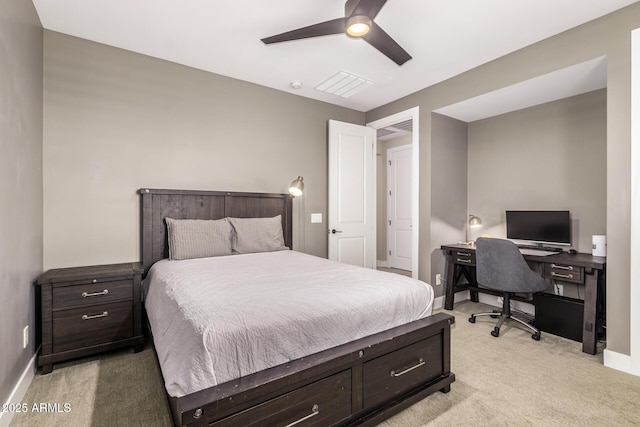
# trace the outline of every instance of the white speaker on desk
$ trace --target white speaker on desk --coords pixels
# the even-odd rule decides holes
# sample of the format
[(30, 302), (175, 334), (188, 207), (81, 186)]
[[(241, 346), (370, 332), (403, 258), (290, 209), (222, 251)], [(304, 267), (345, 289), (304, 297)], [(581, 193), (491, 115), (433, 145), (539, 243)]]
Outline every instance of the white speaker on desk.
[(592, 255), (597, 256), (606, 257), (606, 235), (592, 235)]

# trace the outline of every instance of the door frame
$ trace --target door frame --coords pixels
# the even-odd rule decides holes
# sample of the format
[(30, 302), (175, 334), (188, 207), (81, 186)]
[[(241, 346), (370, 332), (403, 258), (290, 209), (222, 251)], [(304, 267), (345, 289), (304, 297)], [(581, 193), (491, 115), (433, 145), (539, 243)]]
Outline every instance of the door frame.
[[(419, 239), (419, 107), (417, 106), (406, 110), (365, 124), (370, 127), (376, 130), (411, 119), (412, 121), (412, 219), (413, 223), (412, 244), (412, 277), (418, 279)], [(375, 169), (377, 166), (374, 158), (374, 172), (377, 176), (378, 171)], [(374, 150), (376, 150), (377, 144), (377, 137), (374, 141)]]
[[(640, 291), (636, 285), (640, 282), (640, 266), (637, 262), (640, 258), (640, 228), (636, 221), (631, 220), (630, 231), (630, 239), (631, 243), (630, 252), (630, 317), (629, 321), (630, 327), (630, 356), (614, 352), (608, 348), (603, 351), (604, 365), (636, 375), (640, 377), (640, 328), (638, 324), (640, 320)], [(638, 165), (640, 161), (640, 150), (637, 145), (640, 141), (640, 122), (637, 118), (640, 111), (640, 28), (631, 31), (631, 59), (631, 142), (631, 219), (636, 218), (640, 213), (640, 170), (632, 165)], [(610, 309), (609, 302), (607, 298), (607, 308)], [(607, 311), (607, 318), (612, 311)]]

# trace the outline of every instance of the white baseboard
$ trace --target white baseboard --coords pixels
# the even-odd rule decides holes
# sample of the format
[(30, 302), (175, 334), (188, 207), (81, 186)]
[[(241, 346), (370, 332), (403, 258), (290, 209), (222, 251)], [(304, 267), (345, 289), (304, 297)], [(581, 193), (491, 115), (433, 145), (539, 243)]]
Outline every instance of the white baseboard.
[(460, 292), (454, 293), (454, 304), (461, 301), (470, 300), (470, 292), (468, 291), (464, 291)]
[(603, 360), (604, 366), (624, 372), (636, 375), (640, 375), (638, 373), (634, 373), (632, 367), (632, 361), (631, 356), (622, 354), (607, 349), (603, 349)]
[(386, 261), (381, 260), (377, 260), (377, 267), (387, 268), (388, 266), (388, 262)]
[[(511, 308), (531, 315), (535, 315), (535, 310), (534, 305), (526, 302), (518, 301), (511, 300)], [(478, 298), (479, 302), (501, 308), (502, 306), (502, 302), (497, 300), (499, 297), (492, 295), (479, 293)]]
[[(11, 393), (8, 399), (5, 403), (12, 403), (17, 404), (21, 403), (36, 373), (36, 359), (39, 349), (38, 349), (30, 360), (17, 383)], [(0, 427), (7, 427), (9, 426), (14, 414), (13, 412), (4, 412), (0, 411)]]
[[(454, 294), (454, 303), (470, 299), (470, 295), (469, 291), (462, 291), (464, 292), (459, 292)], [(434, 298), (433, 307), (433, 309), (437, 309), (445, 307), (444, 306), (445, 297), (444, 295), (439, 297)]]
[(433, 309), (438, 309), (443, 308), (444, 304), (444, 301), (445, 297), (443, 296), (439, 297), (434, 298), (433, 307)]
[[(502, 307), (502, 303), (498, 301), (498, 297), (493, 295), (487, 294), (479, 293), (478, 298), (479, 302), (489, 305), (501, 308)], [(526, 313), (531, 315), (535, 314), (534, 306), (528, 303), (519, 301), (512, 301), (511, 304), (512, 308)], [(470, 300), (470, 293), (469, 290), (455, 293), (454, 298), (454, 304), (463, 301)], [(444, 306), (444, 296), (434, 299), (434, 308), (440, 308)]]

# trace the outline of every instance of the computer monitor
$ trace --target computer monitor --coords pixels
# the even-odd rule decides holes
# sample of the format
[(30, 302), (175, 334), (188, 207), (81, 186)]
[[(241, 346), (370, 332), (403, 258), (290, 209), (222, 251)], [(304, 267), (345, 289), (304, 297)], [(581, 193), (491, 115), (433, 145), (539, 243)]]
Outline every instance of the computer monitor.
[(507, 210), (506, 216), (507, 239), (523, 241), (539, 244), (564, 245), (571, 245), (571, 231), (570, 212), (567, 210), (556, 210), (552, 211), (548, 210), (533, 211)]

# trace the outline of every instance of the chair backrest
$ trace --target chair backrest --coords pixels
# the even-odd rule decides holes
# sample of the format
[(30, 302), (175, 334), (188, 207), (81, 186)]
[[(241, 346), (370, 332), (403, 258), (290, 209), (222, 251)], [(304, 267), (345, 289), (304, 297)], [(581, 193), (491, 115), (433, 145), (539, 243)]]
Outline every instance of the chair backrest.
[(516, 292), (527, 293), (544, 291), (547, 287), (546, 282), (542, 276), (531, 269), (515, 244), (509, 240), (493, 238), (477, 238), (476, 243), (476, 271), (478, 284), (484, 287), (505, 292)]

